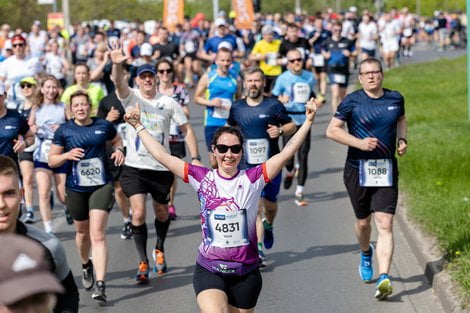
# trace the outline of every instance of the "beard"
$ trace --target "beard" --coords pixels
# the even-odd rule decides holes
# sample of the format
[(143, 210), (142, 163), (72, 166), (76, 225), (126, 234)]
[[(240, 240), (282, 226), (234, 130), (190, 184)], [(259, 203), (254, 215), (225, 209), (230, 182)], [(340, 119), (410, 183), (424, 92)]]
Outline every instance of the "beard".
[(255, 99), (259, 98), (261, 94), (261, 90), (256, 87), (252, 87), (248, 92), (248, 97), (254, 99)]

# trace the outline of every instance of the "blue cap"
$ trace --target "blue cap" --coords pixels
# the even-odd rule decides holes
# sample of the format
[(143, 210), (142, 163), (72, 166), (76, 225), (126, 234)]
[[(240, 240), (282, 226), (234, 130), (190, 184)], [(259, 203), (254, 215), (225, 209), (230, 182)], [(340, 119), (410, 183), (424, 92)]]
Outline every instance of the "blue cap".
[(137, 76), (139, 76), (144, 73), (147, 72), (149, 72), (153, 74), (154, 76), (156, 73), (156, 69), (154, 65), (150, 64), (147, 63), (147, 64), (140, 65), (137, 69), (137, 73), (136, 71)]

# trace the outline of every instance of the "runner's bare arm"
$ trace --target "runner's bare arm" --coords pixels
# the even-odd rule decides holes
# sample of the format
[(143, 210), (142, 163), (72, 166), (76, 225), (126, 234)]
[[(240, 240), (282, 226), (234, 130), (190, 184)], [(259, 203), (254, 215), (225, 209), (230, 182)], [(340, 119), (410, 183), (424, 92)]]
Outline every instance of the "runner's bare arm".
[(326, 131), (326, 136), (331, 139), (339, 143), (359, 149), (365, 151), (370, 151), (374, 150), (377, 145), (377, 138), (372, 138), (368, 137), (363, 139), (358, 138), (348, 133), (344, 128), (345, 122), (337, 118), (333, 117), (331, 120), (329, 125)]
[(125, 121), (129, 124), (136, 129), (137, 134), (147, 150), (158, 161), (174, 174), (184, 179), (184, 172), (185, 162), (178, 158), (169, 154), (163, 146), (147, 131), (143, 125), (140, 120), (140, 106), (137, 102), (135, 107), (130, 107), (124, 116)]
[(112, 62), (113, 62), (112, 73), (113, 80), (116, 87), (116, 92), (119, 99), (124, 99), (128, 97), (130, 93), (130, 89), (124, 74), (122, 62), (126, 62), (128, 58), (122, 50), (122, 46), (119, 42), (115, 41), (109, 43), (109, 55)]
[(273, 179), (282, 169), (289, 159), (291, 159), (300, 147), (304, 141), (313, 123), (317, 110), (321, 105), (320, 101), (317, 103), (313, 97), (306, 103), (306, 120), (292, 138), (288, 142), (284, 147), (281, 152), (273, 156), (266, 161), (266, 165), (267, 173), (269, 179)]

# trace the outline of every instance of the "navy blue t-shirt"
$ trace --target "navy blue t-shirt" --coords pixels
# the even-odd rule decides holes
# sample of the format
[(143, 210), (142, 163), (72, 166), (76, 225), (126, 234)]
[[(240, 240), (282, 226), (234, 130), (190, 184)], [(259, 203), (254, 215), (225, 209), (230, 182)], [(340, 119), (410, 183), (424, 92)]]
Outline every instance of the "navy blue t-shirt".
[(18, 139), (18, 134), (23, 136), (28, 132), (29, 128), (27, 120), (16, 111), (14, 110), (7, 109), (7, 113), (4, 117), (0, 118), (0, 155), (7, 156), (13, 158), (16, 162), (17, 158), (17, 154), (13, 151), (14, 141), (16, 139)]
[[(66, 181), (66, 185), (70, 190), (80, 192), (90, 192), (111, 181), (111, 175), (107, 165), (108, 163), (106, 153), (106, 142), (115, 138), (117, 133), (113, 125), (109, 122), (103, 119), (93, 118), (93, 122), (89, 125), (83, 126), (78, 125), (72, 120), (65, 123), (61, 124), (54, 134), (53, 144), (64, 147), (64, 152), (68, 152), (74, 148), (80, 148), (84, 149), (84, 157), (79, 161), (69, 161)], [(93, 176), (93, 182), (89, 181)]]
[[(279, 153), (278, 138), (271, 139), (267, 133), (268, 125), (279, 126), (291, 122), (291, 118), (288, 114), (283, 104), (274, 97), (265, 97), (259, 105), (255, 106), (249, 106), (245, 99), (238, 100), (232, 105), (227, 123), (232, 126), (239, 126), (246, 141), (252, 139), (267, 139), (269, 144), (268, 158), (278, 153)], [(257, 164), (250, 164), (245, 156), (241, 164), (241, 168), (253, 167)], [(247, 157), (249, 147), (245, 146), (244, 152)]]
[(349, 147), (347, 157), (347, 162), (354, 167), (359, 167), (359, 159), (393, 159), (395, 156), (397, 128), (397, 123), (400, 117), (404, 116), (405, 112), (403, 96), (399, 92), (389, 90), (384, 88), (384, 94), (382, 97), (375, 99), (368, 96), (363, 89), (355, 91), (347, 96), (340, 104), (334, 116), (335, 117), (347, 123), (349, 133), (355, 137), (362, 139), (369, 137), (378, 138), (378, 146), (372, 151), (363, 151), (353, 147)]

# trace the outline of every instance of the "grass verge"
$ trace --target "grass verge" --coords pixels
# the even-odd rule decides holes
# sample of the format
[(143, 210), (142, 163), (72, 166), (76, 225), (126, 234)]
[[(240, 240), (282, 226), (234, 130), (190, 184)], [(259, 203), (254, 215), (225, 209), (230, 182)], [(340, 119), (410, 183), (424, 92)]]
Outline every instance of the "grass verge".
[(467, 73), (466, 58), (462, 58), (405, 66), (386, 73), (385, 88), (398, 90), (405, 96), (405, 107), (408, 124), (408, 152), (400, 161), (400, 180), (401, 188), (406, 191), (409, 200), (408, 204), (410, 217), (419, 222), (425, 231), (435, 235), (443, 252), (449, 260), (449, 269), (452, 277), (459, 284), (464, 307), (470, 307), (470, 124), (467, 111)]

